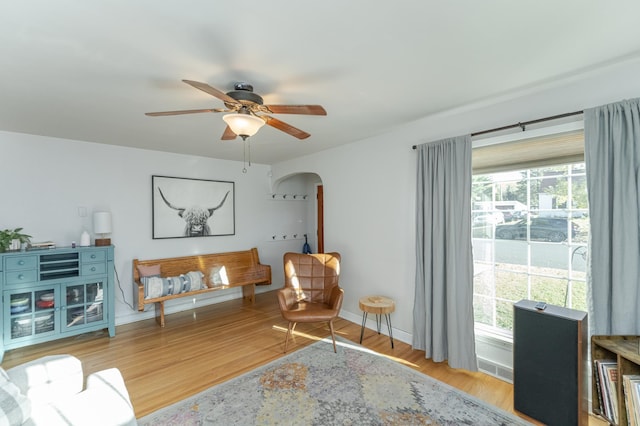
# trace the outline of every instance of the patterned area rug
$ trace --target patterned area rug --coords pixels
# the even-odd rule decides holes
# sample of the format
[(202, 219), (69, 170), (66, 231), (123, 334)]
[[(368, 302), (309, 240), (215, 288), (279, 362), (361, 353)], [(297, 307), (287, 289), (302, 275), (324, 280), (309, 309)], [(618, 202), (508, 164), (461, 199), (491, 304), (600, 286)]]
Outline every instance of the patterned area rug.
[(339, 341), (338, 354), (334, 354), (330, 339), (317, 342), (229, 381), (213, 387), (183, 401), (162, 409), (139, 420), (139, 425), (323, 425), (531, 425), (526, 421), (483, 402), (450, 386), (350, 342)]

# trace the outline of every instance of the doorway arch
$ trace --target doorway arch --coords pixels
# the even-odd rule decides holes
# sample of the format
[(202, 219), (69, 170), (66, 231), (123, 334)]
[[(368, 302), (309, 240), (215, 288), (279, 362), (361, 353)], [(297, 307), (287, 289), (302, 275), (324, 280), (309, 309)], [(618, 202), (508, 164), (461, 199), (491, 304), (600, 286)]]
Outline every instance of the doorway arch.
[(276, 196), (284, 196), (288, 194), (301, 195), (306, 196), (307, 207), (306, 211), (305, 222), (306, 226), (305, 230), (312, 252), (320, 252), (324, 251), (324, 206), (323, 185), (321, 177), (318, 174), (309, 172), (297, 172), (279, 178), (272, 183), (272, 193)]

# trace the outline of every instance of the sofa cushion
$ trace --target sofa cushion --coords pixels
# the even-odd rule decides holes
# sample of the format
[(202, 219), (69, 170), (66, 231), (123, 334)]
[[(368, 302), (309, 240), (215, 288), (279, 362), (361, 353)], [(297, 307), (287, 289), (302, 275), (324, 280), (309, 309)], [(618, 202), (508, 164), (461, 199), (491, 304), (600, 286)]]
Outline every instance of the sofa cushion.
[(118, 392), (105, 386), (102, 388), (85, 390), (78, 394), (63, 400), (59, 400), (54, 403), (41, 405), (35, 407), (28, 425), (33, 426), (67, 426), (71, 425), (84, 426), (89, 425), (94, 426), (137, 425), (133, 408), (127, 397), (117, 393)]
[(21, 364), (6, 371), (13, 383), (31, 400), (32, 404), (49, 403), (58, 399), (63, 399), (82, 391), (84, 379), (81, 361), (76, 357), (69, 355), (50, 355)]
[(19, 425), (26, 421), (31, 416), (31, 405), (29, 399), (21, 393), (19, 388), (11, 381), (4, 369), (0, 368), (0, 425)]

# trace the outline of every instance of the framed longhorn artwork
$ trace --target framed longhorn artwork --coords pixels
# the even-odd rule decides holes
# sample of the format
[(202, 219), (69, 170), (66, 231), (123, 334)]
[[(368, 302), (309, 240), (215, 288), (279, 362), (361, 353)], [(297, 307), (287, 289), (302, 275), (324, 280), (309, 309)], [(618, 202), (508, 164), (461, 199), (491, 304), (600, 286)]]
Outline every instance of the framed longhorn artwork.
[(152, 175), (152, 239), (180, 238), (235, 235), (235, 205), (234, 182), (185, 178)]

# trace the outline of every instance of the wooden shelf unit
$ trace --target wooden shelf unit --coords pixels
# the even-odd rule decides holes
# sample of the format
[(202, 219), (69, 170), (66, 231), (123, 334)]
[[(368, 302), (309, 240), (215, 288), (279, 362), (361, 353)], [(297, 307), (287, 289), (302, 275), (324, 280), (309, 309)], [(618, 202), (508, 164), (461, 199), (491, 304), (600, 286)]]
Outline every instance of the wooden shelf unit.
[(597, 360), (617, 360), (618, 379), (617, 383), (618, 411), (619, 423), (614, 423), (613, 419), (606, 417), (600, 403), (596, 381), (597, 371), (593, 368), (592, 387), (592, 408), (594, 413), (600, 415), (613, 425), (617, 425), (624, 426), (628, 425), (627, 411), (622, 379), (623, 375), (640, 375), (640, 336), (636, 336), (603, 335), (601, 336), (592, 336), (591, 341), (591, 355), (592, 365)]

